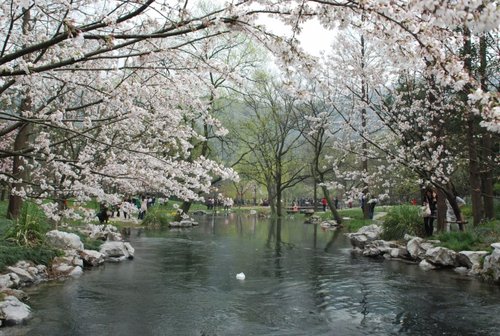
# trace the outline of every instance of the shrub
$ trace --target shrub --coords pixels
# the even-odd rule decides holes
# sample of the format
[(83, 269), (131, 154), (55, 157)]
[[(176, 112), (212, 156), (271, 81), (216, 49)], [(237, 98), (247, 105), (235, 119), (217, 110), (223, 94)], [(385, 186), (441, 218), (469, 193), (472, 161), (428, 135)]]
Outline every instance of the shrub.
[(21, 260), (26, 260), (34, 262), (35, 264), (39, 264), (48, 265), (52, 261), (54, 257), (62, 255), (62, 252), (54, 249), (49, 248), (45, 246), (30, 247), (26, 247), (9, 244), (5, 245), (0, 245), (0, 271), (4, 271), (6, 267), (14, 264)]
[(49, 225), (46, 217), (40, 209), (35, 205), (29, 202), (24, 202), (19, 218), (5, 231), (5, 239), (21, 246), (36, 246), (41, 244), (44, 238), (44, 234), (48, 231)]
[(160, 227), (162, 228), (168, 225), (169, 222), (173, 220), (173, 216), (175, 216), (175, 211), (157, 206), (154, 206), (149, 208), (143, 221), (142, 224), (148, 227)]
[(384, 218), (383, 227), (384, 231), (383, 232), (382, 238), (388, 240), (393, 240), (402, 239), (406, 233), (407, 234), (421, 236), (424, 234), (423, 227), (423, 219), (420, 215), (419, 207), (411, 205), (401, 205), (392, 207)]

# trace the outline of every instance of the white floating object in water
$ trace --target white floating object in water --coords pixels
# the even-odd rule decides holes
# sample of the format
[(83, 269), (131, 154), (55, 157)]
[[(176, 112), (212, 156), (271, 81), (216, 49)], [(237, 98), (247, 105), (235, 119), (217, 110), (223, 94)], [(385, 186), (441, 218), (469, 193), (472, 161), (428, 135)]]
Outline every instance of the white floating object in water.
[(243, 280), (245, 279), (245, 275), (242, 271), (240, 274), (239, 272), (236, 276), (237, 279), (239, 280)]

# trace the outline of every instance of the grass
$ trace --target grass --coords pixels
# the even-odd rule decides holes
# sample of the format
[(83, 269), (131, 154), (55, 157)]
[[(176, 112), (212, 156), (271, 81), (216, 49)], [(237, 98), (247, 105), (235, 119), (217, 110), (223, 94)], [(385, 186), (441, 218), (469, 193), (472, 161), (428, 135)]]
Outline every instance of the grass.
[(21, 260), (28, 260), (33, 262), (37, 264), (49, 265), (53, 258), (57, 256), (61, 256), (62, 252), (48, 247), (43, 245), (35, 247), (31, 247), (19, 246), (14, 244), (10, 244), (2, 240), (0, 243), (0, 271), (5, 271), (6, 267), (14, 264)]
[(500, 242), (500, 220), (494, 220), (483, 223), (476, 227), (470, 226), (468, 227), (466, 232), (457, 231), (438, 234), (432, 237), (441, 241), (440, 246), (446, 247), (455, 251), (464, 251), (462, 250), (475, 251), (482, 250), (487, 251), (491, 251), (492, 249), (490, 245), (493, 243)]

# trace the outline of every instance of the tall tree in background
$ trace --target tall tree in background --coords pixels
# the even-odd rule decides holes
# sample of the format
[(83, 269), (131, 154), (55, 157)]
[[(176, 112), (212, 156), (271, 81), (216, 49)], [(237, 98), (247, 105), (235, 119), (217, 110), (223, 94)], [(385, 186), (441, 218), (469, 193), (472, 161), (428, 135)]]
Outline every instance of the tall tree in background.
[(266, 187), (272, 215), (280, 217), (283, 215), (282, 207), (283, 191), (294, 186), (306, 178), (305, 171), (308, 165), (296, 155), (298, 149), (302, 146), (301, 133), (297, 126), (302, 124), (297, 119), (294, 110), (297, 106), (297, 101), (278, 88), (278, 84), (266, 78), (261, 78), (256, 88), (256, 92), (247, 96), (245, 100), (248, 112), (247, 120), (241, 126), (239, 139), (251, 153), (245, 160), (246, 175), (251, 176), (262, 185)]

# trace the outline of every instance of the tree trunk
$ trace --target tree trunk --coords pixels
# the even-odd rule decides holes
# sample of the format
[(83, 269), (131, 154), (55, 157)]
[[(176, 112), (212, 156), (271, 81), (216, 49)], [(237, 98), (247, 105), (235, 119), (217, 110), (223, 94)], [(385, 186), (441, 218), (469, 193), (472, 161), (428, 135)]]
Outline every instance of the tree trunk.
[(437, 192), (437, 223), (437, 232), (441, 233), (445, 231), (446, 214), (447, 210), (446, 199), (446, 193), (445, 193), (440, 189), (438, 189)]
[[(9, 196), (9, 201), (7, 213), (7, 218), (12, 219), (17, 219), (20, 213), (21, 208), (23, 204), (23, 200), (20, 196), (12, 194), (15, 191), (20, 191), (24, 187), (27, 174), (27, 168), (23, 164), (23, 158), (18, 155), (13, 157), (13, 168), (12, 173), (15, 179), (20, 180), (20, 182), (12, 184), (11, 193)], [(31, 127), (29, 123), (25, 123), (20, 128), (18, 133), (15, 138), (13, 151), (16, 152), (23, 150), (28, 146)], [(22, 106), (30, 105), (25, 99)]]
[(0, 201), (3, 201), (1, 202), (5, 201), (7, 187), (5, 186), (3, 186), (0, 194)]
[[(450, 205), (458, 222), (460, 231), (464, 231), (465, 230), (464, 226), (463, 219), (460, 208), (458, 205), (456, 198), (457, 196), (452, 185), (451, 185), (447, 188), (442, 188), (441, 190), (444, 194)], [(446, 216), (446, 211), (445, 213), (445, 218)]]
[[(23, 190), (28, 174), (27, 167), (23, 165), (23, 159), (20, 155), (13, 156), (13, 177), (19, 181), (18, 183), (13, 183), (10, 190), (9, 201), (7, 212), (7, 218), (12, 219), (17, 219), (20, 213), (23, 203), (23, 199), (19, 196), (13, 194), (13, 192)], [(25, 122), (21, 126), (18, 133), (15, 138), (13, 151), (16, 153), (26, 149), (29, 143), (30, 129), (31, 131), (32, 126), (29, 122)], [(29, 88), (27, 88), (25, 94), (25, 98), (23, 98), (19, 109), (19, 115), (24, 111), (30, 111), (32, 103), (30, 96)], [(23, 17), (22, 29), (23, 35), (27, 35), (29, 33), (31, 17), (29, 8), (23, 8), (25, 11)], [(27, 57), (22, 58), (29, 63), (31, 60)]]
[(321, 188), (326, 199), (330, 210), (335, 220), (338, 224), (341, 224), (342, 222), (342, 217), (340, 216), (331, 199), (330, 196), (329, 192), (326, 186), (322, 185)]
[(282, 194), (281, 185), (277, 185), (276, 200), (276, 214), (279, 219), (282, 215)]
[[(192, 204), (192, 202), (190, 201), (183, 201), (182, 206), (181, 204), (180, 210), (182, 210), (182, 212), (180, 212), (178, 211), (174, 219), (176, 221), (181, 221), (182, 219), (183, 214), (187, 214), (189, 211)], [(214, 206), (215, 208), (215, 203)]]

